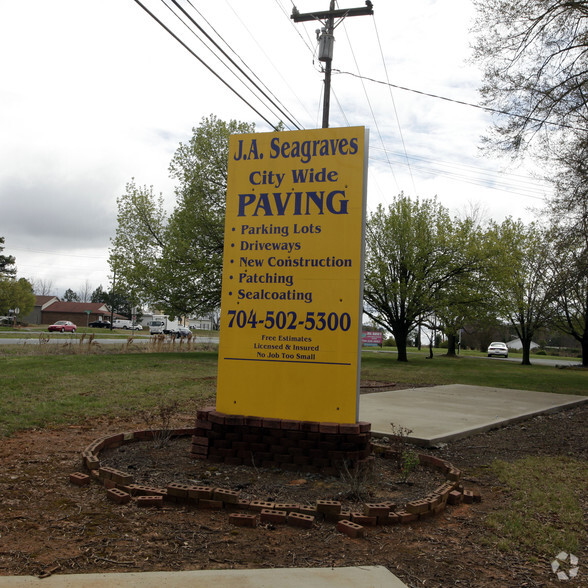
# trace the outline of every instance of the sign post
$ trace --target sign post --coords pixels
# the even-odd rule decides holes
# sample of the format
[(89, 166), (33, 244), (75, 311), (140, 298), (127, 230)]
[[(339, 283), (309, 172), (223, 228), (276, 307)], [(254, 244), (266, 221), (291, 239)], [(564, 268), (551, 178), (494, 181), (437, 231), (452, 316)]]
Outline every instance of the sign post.
[(355, 424), (358, 414), (362, 305), (363, 253), (367, 172), (367, 130), (363, 127), (239, 135), (232, 136), (230, 141), (221, 309), (217, 410), (229, 414)]

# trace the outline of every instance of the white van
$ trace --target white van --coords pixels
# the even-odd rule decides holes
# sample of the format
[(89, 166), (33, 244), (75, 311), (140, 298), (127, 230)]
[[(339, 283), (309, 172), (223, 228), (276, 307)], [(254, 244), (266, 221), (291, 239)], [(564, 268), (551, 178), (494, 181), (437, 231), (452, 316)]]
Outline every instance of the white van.
[(131, 320), (123, 319), (115, 319), (113, 322), (113, 328), (124, 329), (130, 329), (133, 327), (132, 322)]

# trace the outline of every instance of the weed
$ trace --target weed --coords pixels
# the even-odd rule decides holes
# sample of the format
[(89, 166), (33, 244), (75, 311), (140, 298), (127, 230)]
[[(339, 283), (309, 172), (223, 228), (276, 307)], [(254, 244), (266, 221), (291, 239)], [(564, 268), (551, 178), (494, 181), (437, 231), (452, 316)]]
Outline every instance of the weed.
[(156, 448), (163, 448), (168, 444), (172, 436), (173, 429), (171, 425), (173, 418), (178, 414), (180, 407), (179, 402), (176, 400), (166, 402), (162, 399), (153, 409), (145, 410), (140, 413), (142, 419), (148, 427), (153, 433), (153, 443)]
[(401, 465), (400, 469), (401, 475), (401, 483), (407, 484), (410, 476), (416, 469), (420, 463), (418, 453), (412, 449), (405, 449), (401, 455)]
[(364, 501), (368, 499), (370, 495), (370, 487), (374, 481), (375, 472), (373, 459), (369, 459), (352, 464), (346, 460), (342, 461), (338, 468), (342, 481), (348, 485), (349, 489), (345, 496), (348, 499)]

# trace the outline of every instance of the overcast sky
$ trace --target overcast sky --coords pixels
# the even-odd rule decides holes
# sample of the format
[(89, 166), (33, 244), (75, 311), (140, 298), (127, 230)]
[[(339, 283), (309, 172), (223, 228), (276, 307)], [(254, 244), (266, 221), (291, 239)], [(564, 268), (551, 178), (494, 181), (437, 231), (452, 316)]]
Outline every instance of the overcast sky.
[[(174, 187), (166, 169), (179, 143), (187, 141), (203, 117), (213, 114), (220, 118), (254, 122), (258, 131), (272, 130), (264, 118), (273, 123), (281, 119), (227, 71), (161, 0), (141, 0), (200, 57), (258, 110), (263, 119), (225, 86), (133, 0), (26, 0), (0, 0), (0, 235), (6, 238), (4, 254), (16, 256), (19, 277), (52, 281), (54, 293), (108, 284), (108, 248), (116, 227), (116, 200), (132, 177), (140, 185), (152, 185), (172, 206)], [(368, 210), (402, 192), (426, 198), (435, 196), (455, 214), (475, 205), (496, 221), (510, 215), (532, 221), (531, 208), (541, 207), (548, 188), (529, 175), (529, 170), (479, 154), (480, 138), (492, 120), (486, 111), (376, 83), (384, 82), (460, 101), (477, 103), (481, 73), (469, 62), (473, 11), (470, 0), (420, 0), (413, 2), (374, 1), (374, 16), (349, 17), (337, 27), (333, 66), (334, 72), (330, 126), (364, 125), (370, 129)], [(292, 0), (220, 0), (204, 2), (182, 0), (182, 5), (211, 36), (221, 35), (226, 52), (252, 70), (303, 129), (321, 127), (323, 75), (315, 55), (317, 23), (292, 23)], [(329, 0), (295, 0), (300, 13), (328, 9)], [(339, 0), (340, 8), (362, 7), (362, 0)]]

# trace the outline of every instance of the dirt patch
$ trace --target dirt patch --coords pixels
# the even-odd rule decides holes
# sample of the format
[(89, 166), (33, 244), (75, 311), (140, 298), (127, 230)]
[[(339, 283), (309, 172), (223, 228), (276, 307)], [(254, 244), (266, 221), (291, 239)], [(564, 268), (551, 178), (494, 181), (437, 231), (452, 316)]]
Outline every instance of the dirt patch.
[(274, 469), (258, 468), (254, 466), (232, 466), (207, 462), (190, 457), (190, 439), (184, 437), (173, 440), (161, 449), (148, 442), (127, 444), (118, 448), (101, 452), (100, 463), (133, 475), (134, 482), (145, 486), (165, 488), (170, 482), (177, 482), (182, 484), (208, 486), (240, 491), (241, 498), (248, 500), (259, 500), (267, 502), (294, 503), (311, 506), (318, 500), (339, 500), (345, 510), (360, 511), (364, 502), (390, 502), (401, 504), (424, 497), (446, 481), (446, 477), (431, 468), (419, 466), (414, 469), (405, 481), (400, 474), (398, 464), (392, 460), (378, 457), (357, 472), (342, 467), (340, 476), (325, 476), (313, 473), (295, 473)]
[[(3, 440), (0, 445), (0, 575), (39, 575), (44, 572), (71, 573), (277, 567), (314, 567), (364, 565), (384, 565), (410, 586), (558, 586), (548, 564), (555, 554), (536, 554), (533, 558), (517, 552), (501, 552), (489, 541), (483, 518), (495, 509), (509, 504), (510, 498), (487, 467), (494, 458), (512, 460), (529, 455), (571, 456), (587, 460), (586, 426), (588, 406), (584, 405), (448, 444), (434, 453), (463, 470), (466, 485), (481, 489), (483, 503), (448, 508), (445, 514), (416, 524), (368, 529), (367, 538), (354, 540), (337, 532), (333, 523), (319, 522), (310, 530), (268, 525), (249, 530), (229, 525), (226, 513), (203, 511), (185, 506), (167, 505), (160, 510), (142, 509), (130, 505), (118, 506), (107, 500), (104, 488), (97, 484), (82, 488), (69, 484), (68, 475), (81, 469), (80, 451), (99, 436), (143, 428), (142, 423), (119, 420), (92, 420), (73, 427), (25, 431)], [(133, 472), (137, 479), (145, 474), (164, 483), (166, 476), (176, 470), (186, 481), (222, 478), (228, 475), (208, 464), (201, 470), (184, 452), (174, 451), (164, 459), (166, 473), (147, 445), (132, 444), (113, 451), (109, 458)], [(278, 474), (271, 479), (244, 470), (240, 479), (232, 471), (229, 482), (245, 486), (242, 491), (285, 497), (284, 491), (317, 493), (324, 499), (339, 496), (342, 490), (335, 479)], [(185, 415), (174, 426), (193, 426), (193, 415)], [(385, 483), (398, 486), (388, 471)], [(586, 550), (577, 554), (582, 562), (588, 561)], [(398, 489), (385, 487), (387, 494)], [(306, 478), (298, 487), (292, 483)], [(588, 572), (581, 566), (581, 577)]]

